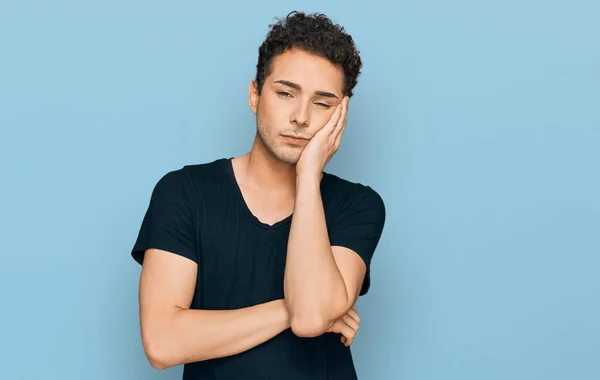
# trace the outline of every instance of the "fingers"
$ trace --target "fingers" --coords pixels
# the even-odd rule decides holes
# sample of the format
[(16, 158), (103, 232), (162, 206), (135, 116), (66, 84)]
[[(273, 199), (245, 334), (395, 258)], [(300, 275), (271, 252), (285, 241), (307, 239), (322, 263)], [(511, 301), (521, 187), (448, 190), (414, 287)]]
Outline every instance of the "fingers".
[(340, 319), (330, 328), (329, 332), (337, 333), (342, 335), (341, 340), (347, 347), (353, 342), (355, 334), (356, 334), (356, 330), (350, 326), (342, 319)]
[(344, 315), (342, 318), (343, 322), (353, 330), (355, 335), (358, 332), (359, 328), (359, 323), (351, 317), (347, 315)]
[(332, 133), (337, 141), (339, 141), (346, 124), (347, 118), (347, 112), (349, 99), (348, 97), (344, 97), (344, 98), (340, 104), (341, 110), (341, 114), (339, 118), (337, 120), (337, 124), (336, 122), (335, 127)]
[(360, 318), (358, 314), (355, 309), (350, 309), (346, 315), (353, 319), (357, 324), (360, 324)]
[(352, 344), (354, 339), (349, 339), (344, 336), (341, 337), (341, 342), (347, 347), (351, 345)]
[(353, 337), (356, 331), (342, 319), (340, 319), (334, 324), (330, 330), (334, 333), (338, 333), (343, 335), (347, 337)]
[(347, 314), (342, 317), (343, 322), (354, 330), (354, 335), (350, 338), (345, 338), (341, 341), (347, 346), (352, 344), (357, 333), (360, 328), (360, 318), (357, 311), (355, 304), (347, 313)]
[(335, 151), (337, 151), (341, 145), (341, 141), (344, 130), (347, 123), (348, 96), (342, 101), (343, 109), (342, 115), (339, 120), (335, 130), (332, 132), (331, 137), (333, 140), (332, 144)]
[(352, 344), (357, 333), (360, 327), (360, 319), (354, 310), (351, 310), (339, 320), (342, 322), (340, 329), (342, 332), (344, 338), (340, 340), (347, 346)]
[(341, 333), (345, 338), (343, 343), (347, 346), (349, 346), (353, 342), (356, 331), (351, 327), (345, 323), (341, 323), (340, 326)]
[(350, 310), (332, 325), (328, 330), (328, 332), (336, 333), (341, 334), (340, 340), (345, 346), (349, 346), (353, 343), (355, 336), (358, 331), (360, 327), (360, 318), (357, 312), (356, 306), (353, 306)]
[(337, 105), (334, 111), (326, 125), (322, 128), (322, 132), (329, 135), (333, 134), (336, 130), (338, 126), (340, 120), (343, 114), (343, 102), (341, 102), (341, 103)]

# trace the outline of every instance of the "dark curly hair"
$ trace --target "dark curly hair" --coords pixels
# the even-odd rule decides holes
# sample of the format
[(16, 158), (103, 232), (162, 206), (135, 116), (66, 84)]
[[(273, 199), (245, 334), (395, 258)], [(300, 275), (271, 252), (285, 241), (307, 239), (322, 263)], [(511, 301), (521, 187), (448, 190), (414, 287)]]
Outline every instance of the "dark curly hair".
[(284, 19), (279, 19), (277, 23), (270, 26), (270, 31), (259, 49), (256, 78), (258, 93), (260, 94), (265, 80), (270, 73), (272, 62), (275, 57), (287, 51), (295, 48), (324, 58), (343, 70), (344, 76), (344, 87), (343, 91), (345, 96), (351, 97), (362, 67), (362, 62), (358, 51), (351, 36), (346, 33), (343, 27), (334, 23), (325, 15), (318, 13), (308, 15), (302, 12), (293, 11)]

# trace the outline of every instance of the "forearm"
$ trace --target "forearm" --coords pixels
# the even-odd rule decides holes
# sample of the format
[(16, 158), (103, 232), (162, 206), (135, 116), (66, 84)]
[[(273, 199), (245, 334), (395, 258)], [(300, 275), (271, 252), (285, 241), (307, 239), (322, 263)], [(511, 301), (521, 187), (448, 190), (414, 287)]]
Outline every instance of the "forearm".
[(306, 336), (316, 336), (322, 334), (338, 319), (346, 312), (345, 307), (348, 303), (347, 289), (342, 276), (337, 266), (330, 246), (320, 190), (319, 181), (310, 179), (299, 178), (297, 186), (296, 201), (288, 243), (288, 247), (284, 280), (285, 298), (289, 313), (292, 328), (296, 334)]
[(250, 349), (272, 338), (290, 327), (287, 311), (284, 300), (278, 300), (245, 308), (234, 310), (201, 310), (183, 309), (175, 312), (157, 328), (147, 330), (154, 331), (154, 336), (145, 344), (150, 361), (154, 367), (161, 369), (177, 365), (233, 355)]

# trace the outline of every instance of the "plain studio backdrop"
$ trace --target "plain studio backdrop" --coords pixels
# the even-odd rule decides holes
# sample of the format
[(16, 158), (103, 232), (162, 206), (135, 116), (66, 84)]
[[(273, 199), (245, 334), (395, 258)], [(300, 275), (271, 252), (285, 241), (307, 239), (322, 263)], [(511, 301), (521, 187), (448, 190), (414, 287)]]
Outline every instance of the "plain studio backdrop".
[(361, 380), (595, 380), (600, 378), (600, 38), (600, 3), (596, 1), (388, 1), (280, 2), (116, 1), (1, 1), (0, 19), (0, 378), (8, 380), (180, 379), (181, 367), (156, 372), (144, 357), (138, 322), (138, 279), (141, 268), (129, 257), (154, 184), (164, 173), (186, 165), (239, 155), (250, 149), (256, 123), (247, 103), (247, 88), (255, 73), (258, 49), (271, 23), (295, 9), (327, 14), (353, 35), (365, 63), (352, 103), (342, 146), (326, 170), (377, 189), (387, 203), (387, 223), (372, 264), (372, 291), (357, 303), (363, 324), (352, 349)]

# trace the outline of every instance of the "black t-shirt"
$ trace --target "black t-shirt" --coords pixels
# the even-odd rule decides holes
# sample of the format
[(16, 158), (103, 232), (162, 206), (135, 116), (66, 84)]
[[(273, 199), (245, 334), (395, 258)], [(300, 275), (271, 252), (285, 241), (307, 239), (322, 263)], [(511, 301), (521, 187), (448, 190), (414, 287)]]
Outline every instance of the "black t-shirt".
[[(235, 178), (230, 157), (207, 163), (185, 166), (164, 175), (155, 186), (132, 253), (133, 258), (141, 265), (145, 249), (154, 248), (169, 251), (198, 263), (197, 283), (191, 305), (191, 309), (228, 310), (242, 308), (284, 298), (283, 284), (287, 245), (292, 215), (272, 225), (263, 223), (253, 215), (244, 200)], [(327, 333), (315, 338), (299, 338), (289, 328), (273, 338), (247, 351), (227, 357), (185, 364), (183, 380), (348, 380), (357, 379), (350, 348), (342, 345), (339, 334)], [(367, 274), (360, 293), (364, 295), (370, 287), (370, 263), (383, 229), (385, 218), (385, 208), (381, 197), (370, 187), (344, 180), (332, 174), (324, 173), (320, 185), (331, 246), (344, 246), (357, 252), (367, 265)]]

